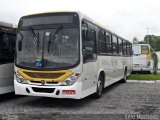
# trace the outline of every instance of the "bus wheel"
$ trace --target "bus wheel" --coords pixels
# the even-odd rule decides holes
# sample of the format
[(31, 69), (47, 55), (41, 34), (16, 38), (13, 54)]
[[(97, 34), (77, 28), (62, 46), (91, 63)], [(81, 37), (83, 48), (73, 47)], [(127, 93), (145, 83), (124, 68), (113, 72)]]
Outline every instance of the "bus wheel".
[(124, 77), (120, 82), (122, 83), (126, 83), (127, 77), (127, 70), (125, 70)]
[(96, 93), (93, 94), (93, 97), (95, 98), (99, 98), (103, 95), (102, 94), (104, 87), (104, 82), (101, 76), (100, 76), (97, 83), (97, 88)]

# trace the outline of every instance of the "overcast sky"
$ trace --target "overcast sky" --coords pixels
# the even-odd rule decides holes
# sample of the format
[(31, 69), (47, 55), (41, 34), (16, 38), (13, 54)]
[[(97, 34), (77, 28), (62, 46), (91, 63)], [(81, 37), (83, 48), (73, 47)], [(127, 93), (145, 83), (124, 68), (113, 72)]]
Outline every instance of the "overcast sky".
[(160, 0), (0, 0), (0, 21), (4, 21), (16, 24), (18, 24), (19, 17), (29, 14), (41, 12), (62, 11), (68, 11), (66, 10), (73, 11), (80, 11), (100, 23), (108, 27), (113, 31), (123, 37), (131, 41), (135, 35), (138, 39), (143, 40), (144, 37), (147, 33), (147, 26), (149, 29), (149, 34), (151, 34), (160, 35)]

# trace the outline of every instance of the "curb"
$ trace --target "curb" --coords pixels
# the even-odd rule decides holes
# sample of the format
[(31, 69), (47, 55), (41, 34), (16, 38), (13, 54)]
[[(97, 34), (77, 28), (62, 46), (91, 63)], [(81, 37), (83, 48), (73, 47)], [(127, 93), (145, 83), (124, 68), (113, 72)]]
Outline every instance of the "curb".
[(160, 80), (127, 80), (128, 83), (160, 83)]
[(138, 83), (140, 81), (138, 80), (128, 80), (125, 82), (134, 83)]

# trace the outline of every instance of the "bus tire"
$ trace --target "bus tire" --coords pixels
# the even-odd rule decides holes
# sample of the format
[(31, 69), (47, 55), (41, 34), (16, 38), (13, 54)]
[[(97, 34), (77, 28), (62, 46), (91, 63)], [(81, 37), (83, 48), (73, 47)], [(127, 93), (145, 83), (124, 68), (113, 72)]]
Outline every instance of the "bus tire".
[(125, 70), (123, 79), (119, 82), (123, 83), (126, 83), (127, 77), (127, 67)]
[(98, 79), (97, 86), (96, 93), (93, 94), (93, 97), (97, 99), (101, 97), (103, 92), (104, 86), (104, 81), (101, 75), (100, 75)]

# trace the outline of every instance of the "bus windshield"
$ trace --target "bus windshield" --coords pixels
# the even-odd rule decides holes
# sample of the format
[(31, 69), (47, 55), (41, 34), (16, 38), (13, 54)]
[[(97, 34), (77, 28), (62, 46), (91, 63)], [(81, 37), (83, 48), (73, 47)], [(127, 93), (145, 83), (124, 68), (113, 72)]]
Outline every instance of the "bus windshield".
[[(42, 69), (53, 68), (62, 68), (72, 66), (76, 64), (78, 62), (79, 58), (79, 37), (78, 28), (74, 27), (73, 28), (69, 27), (63, 27), (63, 29), (59, 30), (59, 27), (55, 28), (34, 29), (33, 27), (32, 31), (29, 29), (25, 29), (19, 30), (19, 32), (17, 35), (17, 46), (16, 50), (17, 50), (16, 64), (24, 67), (33, 68), (37, 68), (41, 67)], [(37, 61), (40, 61), (44, 64), (40, 66), (37, 66)], [(21, 50), (18, 49), (19, 43), (20, 40), (22, 42), (21, 46)], [(35, 38), (36, 36), (36, 40), (34, 40)]]

